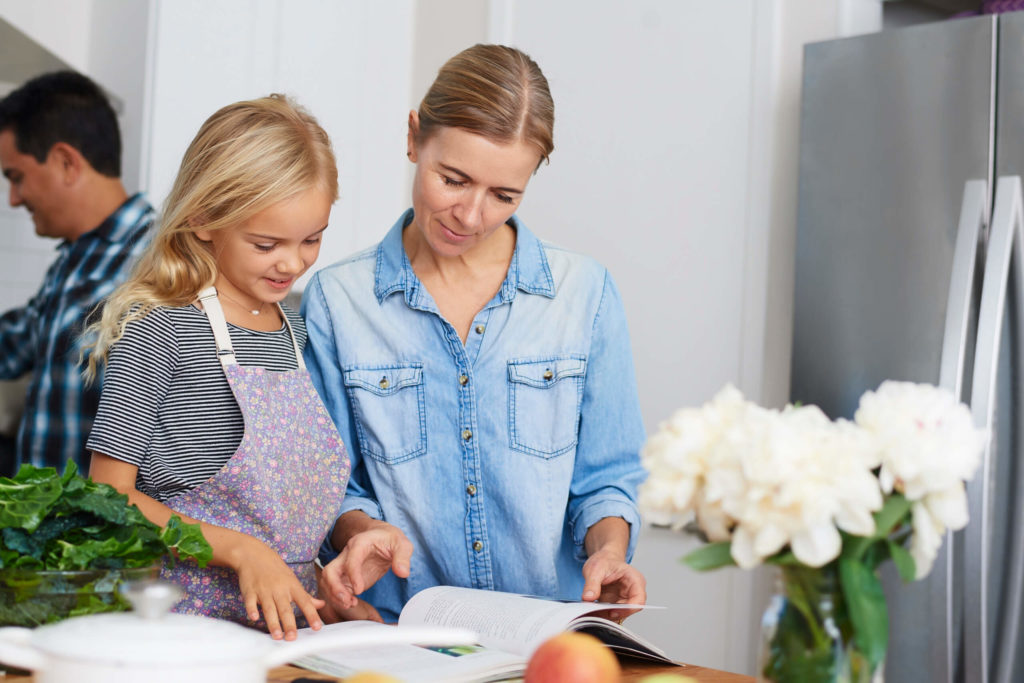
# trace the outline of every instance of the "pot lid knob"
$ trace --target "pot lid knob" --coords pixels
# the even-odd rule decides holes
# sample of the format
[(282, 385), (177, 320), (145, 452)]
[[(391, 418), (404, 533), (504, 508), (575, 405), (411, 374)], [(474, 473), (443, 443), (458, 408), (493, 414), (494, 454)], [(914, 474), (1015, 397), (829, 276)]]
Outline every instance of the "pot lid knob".
[(168, 613), (173, 606), (183, 597), (183, 590), (176, 584), (171, 582), (159, 580), (128, 582), (121, 587), (122, 592), (132, 605), (134, 612), (144, 619), (157, 619)]

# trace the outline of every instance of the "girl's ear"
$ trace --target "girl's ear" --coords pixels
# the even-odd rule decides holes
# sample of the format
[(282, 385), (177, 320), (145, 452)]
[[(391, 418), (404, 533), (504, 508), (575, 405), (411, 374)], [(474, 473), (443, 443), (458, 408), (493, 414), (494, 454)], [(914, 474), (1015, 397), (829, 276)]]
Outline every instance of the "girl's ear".
[(419, 125), (418, 112), (412, 109), (409, 114), (407, 140), (407, 156), (411, 162), (416, 163), (417, 161), (416, 145), (415, 140), (419, 133)]
[(193, 232), (200, 241), (207, 242), (212, 242), (212, 231), (203, 228), (205, 221), (202, 217), (193, 217), (188, 219), (188, 225), (192, 228)]

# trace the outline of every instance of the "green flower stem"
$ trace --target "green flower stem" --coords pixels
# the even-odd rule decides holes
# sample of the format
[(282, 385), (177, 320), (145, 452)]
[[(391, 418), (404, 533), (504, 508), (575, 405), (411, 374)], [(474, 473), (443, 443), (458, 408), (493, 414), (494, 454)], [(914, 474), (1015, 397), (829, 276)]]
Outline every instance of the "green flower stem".
[(821, 623), (821, 615), (815, 613), (812, 604), (817, 604), (821, 598), (819, 591), (813, 589), (812, 585), (821, 581), (822, 577), (817, 570), (801, 570), (793, 568), (783, 570), (783, 580), (787, 597), (794, 608), (798, 610), (804, 618), (807, 627), (811, 634), (814, 649), (828, 648), (830, 640)]

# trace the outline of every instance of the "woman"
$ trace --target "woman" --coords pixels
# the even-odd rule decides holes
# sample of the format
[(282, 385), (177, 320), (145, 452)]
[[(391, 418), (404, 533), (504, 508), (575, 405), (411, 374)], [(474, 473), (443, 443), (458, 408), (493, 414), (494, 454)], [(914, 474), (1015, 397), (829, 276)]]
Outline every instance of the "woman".
[(353, 468), (344, 504), (321, 557), (341, 553), (323, 572), (329, 595), (347, 607), (359, 592), (390, 621), (413, 593), (431, 585), (450, 584), (572, 599), (644, 603), (645, 578), (628, 564), (639, 528), (634, 491), (644, 475), (638, 456), (643, 437), (625, 319), (619, 295), (606, 270), (594, 261), (539, 241), (514, 214), (535, 171), (552, 151), (553, 106), (546, 80), (537, 65), (520, 51), (505, 46), (477, 45), (452, 58), (441, 70), (418, 110), (408, 114), (408, 158), (416, 165), (412, 204), (379, 245), (319, 272), (305, 292), (303, 308), (311, 340), (305, 352), (312, 377), (350, 450)]

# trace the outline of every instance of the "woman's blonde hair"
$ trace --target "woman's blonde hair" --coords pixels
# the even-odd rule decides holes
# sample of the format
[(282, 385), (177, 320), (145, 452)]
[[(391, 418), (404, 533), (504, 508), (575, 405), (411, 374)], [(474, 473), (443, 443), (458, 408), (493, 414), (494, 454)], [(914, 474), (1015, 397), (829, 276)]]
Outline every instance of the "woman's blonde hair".
[(542, 161), (547, 161), (553, 149), (554, 105), (546, 79), (539, 67), (530, 57), (518, 49), (501, 45), (477, 44), (452, 57), (441, 68), (419, 107), (419, 129), (416, 136), (417, 145), (424, 143), (441, 127), (456, 127), (465, 129), (497, 142), (508, 143), (522, 139), (538, 148)]
[(105, 362), (111, 346), (121, 337), (129, 321), (143, 317), (156, 306), (182, 306), (194, 301), (202, 290), (214, 283), (218, 270), (210, 247), (196, 236), (195, 230), (215, 230), (239, 225), (269, 207), (312, 188), (320, 188), (334, 201), (338, 195), (337, 167), (328, 135), (312, 115), (283, 95), (275, 95), (225, 106), (206, 120), (185, 153), (155, 235), (127, 281), (117, 288), (105, 302), (100, 319), (86, 330), (88, 363), (84, 374), (91, 380), (98, 376), (100, 364)]

